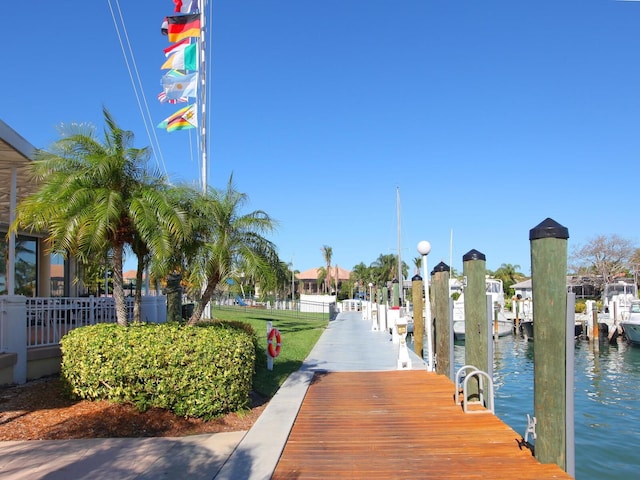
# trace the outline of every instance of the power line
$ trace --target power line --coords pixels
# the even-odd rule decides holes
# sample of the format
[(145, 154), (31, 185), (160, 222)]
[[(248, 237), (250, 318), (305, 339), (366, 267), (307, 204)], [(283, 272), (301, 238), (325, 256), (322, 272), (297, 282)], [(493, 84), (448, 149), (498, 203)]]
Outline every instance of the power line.
[[(122, 13), (119, 4), (119, 0), (115, 0), (122, 27), (133, 66), (137, 83), (134, 79), (131, 66), (128, 58), (126, 52), (119, 26), (110, 0), (107, 1), (118, 38), (129, 76), (147, 135), (151, 144), (157, 147), (152, 149), (154, 158), (159, 169), (168, 177), (165, 163), (155, 129), (153, 127), (153, 122), (151, 114), (149, 110), (148, 103), (142, 87), (143, 84), (141, 80), (131, 45)], [(150, 123), (153, 136), (150, 132), (149, 127)], [(142, 102), (144, 103), (144, 110), (143, 109)], [(142, 95), (142, 101), (139, 99)], [(146, 110), (146, 117), (144, 111)], [(138, 92), (139, 88), (140, 94)]]

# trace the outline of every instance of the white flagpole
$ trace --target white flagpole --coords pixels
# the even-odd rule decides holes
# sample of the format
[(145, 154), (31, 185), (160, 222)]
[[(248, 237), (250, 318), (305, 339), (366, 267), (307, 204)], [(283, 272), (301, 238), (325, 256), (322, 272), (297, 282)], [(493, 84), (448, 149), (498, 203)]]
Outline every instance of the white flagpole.
[(198, 0), (198, 4), (200, 15), (200, 59), (199, 66), (200, 90), (199, 94), (200, 104), (200, 117), (198, 123), (198, 127), (200, 130), (200, 143), (202, 159), (201, 172), (202, 190), (205, 194), (207, 190), (207, 179), (208, 175), (207, 162), (206, 107), (206, 50), (205, 46), (206, 30), (206, 17), (205, 12), (207, 0)]

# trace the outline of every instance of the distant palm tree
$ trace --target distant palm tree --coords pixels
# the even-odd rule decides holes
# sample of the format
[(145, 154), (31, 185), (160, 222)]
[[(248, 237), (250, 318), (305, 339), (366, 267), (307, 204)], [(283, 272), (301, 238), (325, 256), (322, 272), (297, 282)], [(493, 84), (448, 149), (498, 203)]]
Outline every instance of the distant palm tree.
[(225, 190), (210, 189), (207, 193), (203, 194), (194, 190), (185, 190), (194, 235), (182, 245), (184, 254), (183, 265), (189, 295), (197, 300), (193, 313), (187, 324), (193, 325), (201, 319), (204, 309), (221, 283), (230, 278), (241, 262), (246, 274), (253, 277), (266, 279), (271, 271), (277, 270), (280, 264), (274, 244), (261, 235), (275, 229), (275, 222), (265, 212), (258, 210), (243, 214), (240, 210), (248, 200), (248, 196), (235, 190), (232, 175)]
[(325, 291), (324, 289), (326, 286), (325, 280), (327, 275), (327, 271), (326, 271), (325, 267), (319, 267), (317, 270), (317, 278), (318, 292), (316, 293), (320, 293), (320, 285), (324, 286), (323, 287), (323, 291)]
[[(165, 195), (164, 180), (160, 174), (148, 170), (146, 165), (150, 150), (131, 147), (133, 133), (120, 128), (105, 107), (103, 113), (106, 126), (102, 144), (96, 137), (94, 127), (83, 124), (74, 124), (62, 133), (62, 138), (53, 144), (50, 151), (36, 151), (36, 160), (29, 165), (31, 175), (39, 187), (38, 191), (26, 198), (18, 205), (16, 219), (11, 228), (15, 231), (25, 229), (46, 233), (52, 252), (75, 256), (85, 263), (95, 262), (95, 258), (105, 258), (110, 251), (113, 275), (113, 293), (118, 324), (125, 326), (128, 324), (123, 284), (123, 260), (125, 247), (129, 244), (137, 255), (168, 256), (178, 238), (186, 234), (186, 225), (183, 213), (174, 207)], [(137, 310), (139, 316), (139, 294)]]
[(385, 255), (381, 254), (371, 265), (373, 275), (374, 283), (380, 285), (387, 283), (397, 277), (397, 257), (391, 254)]
[(325, 289), (325, 293), (330, 293), (331, 277), (331, 269), (332, 251), (332, 247), (325, 245), (321, 249), (326, 266)]
[(507, 264), (503, 263), (495, 272), (493, 272), (492, 276), (498, 279), (502, 280), (504, 291), (507, 293), (513, 294), (513, 292), (509, 292), (513, 284), (517, 283), (525, 278), (524, 274), (519, 272), (520, 266), (518, 265)]
[(415, 270), (417, 274), (420, 274), (422, 263), (422, 257), (418, 256), (420, 257), (415, 257), (414, 256), (413, 261), (415, 268)]
[(371, 269), (362, 262), (354, 266), (351, 274), (351, 278), (355, 283), (358, 288), (359, 293), (367, 291), (367, 286), (372, 280)]

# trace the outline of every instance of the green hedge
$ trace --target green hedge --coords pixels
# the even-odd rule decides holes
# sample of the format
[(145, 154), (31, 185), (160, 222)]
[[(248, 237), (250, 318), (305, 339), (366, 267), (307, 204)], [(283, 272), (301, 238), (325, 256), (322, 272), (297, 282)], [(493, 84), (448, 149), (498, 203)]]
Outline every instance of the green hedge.
[(184, 417), (210, 418), (247, 407), (255, 366), (257, 339), (251, 328), (236, 322), (209, 322), (195, 328), (174, 323), (162, 324), (135, 324), (125, 328), (114, 324), (102, 324), (71, 330), (61, 341), (62, 358), (61, 375), (71, 397), (83, 399), (102, 399), (119, 402), (131, 402), (140, 412), (155, 407), (166, 409)]

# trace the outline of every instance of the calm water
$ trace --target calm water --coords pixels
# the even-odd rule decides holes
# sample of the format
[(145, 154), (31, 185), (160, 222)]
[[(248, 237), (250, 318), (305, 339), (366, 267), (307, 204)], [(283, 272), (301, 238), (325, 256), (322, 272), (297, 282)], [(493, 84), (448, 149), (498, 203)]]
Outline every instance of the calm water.
[[(598, 351), (587, 341), (576, 341), (575, 349), (575, 473), (578, 480), (595, 480), (629, 478), (640, 478), (640, 348), (628, 346), (624, 341), (612, 346), (601, 342)], [(529, 342), (519, 337), (514, 336), (501, 338), (494, 342), (495, 414), (523, 437), (527, 423), (527, 414), (533, 415), (533, 351), (535, 342)], [(456, 369), (464, 364), (464, 344), (456, 344), (454, 350)]]

